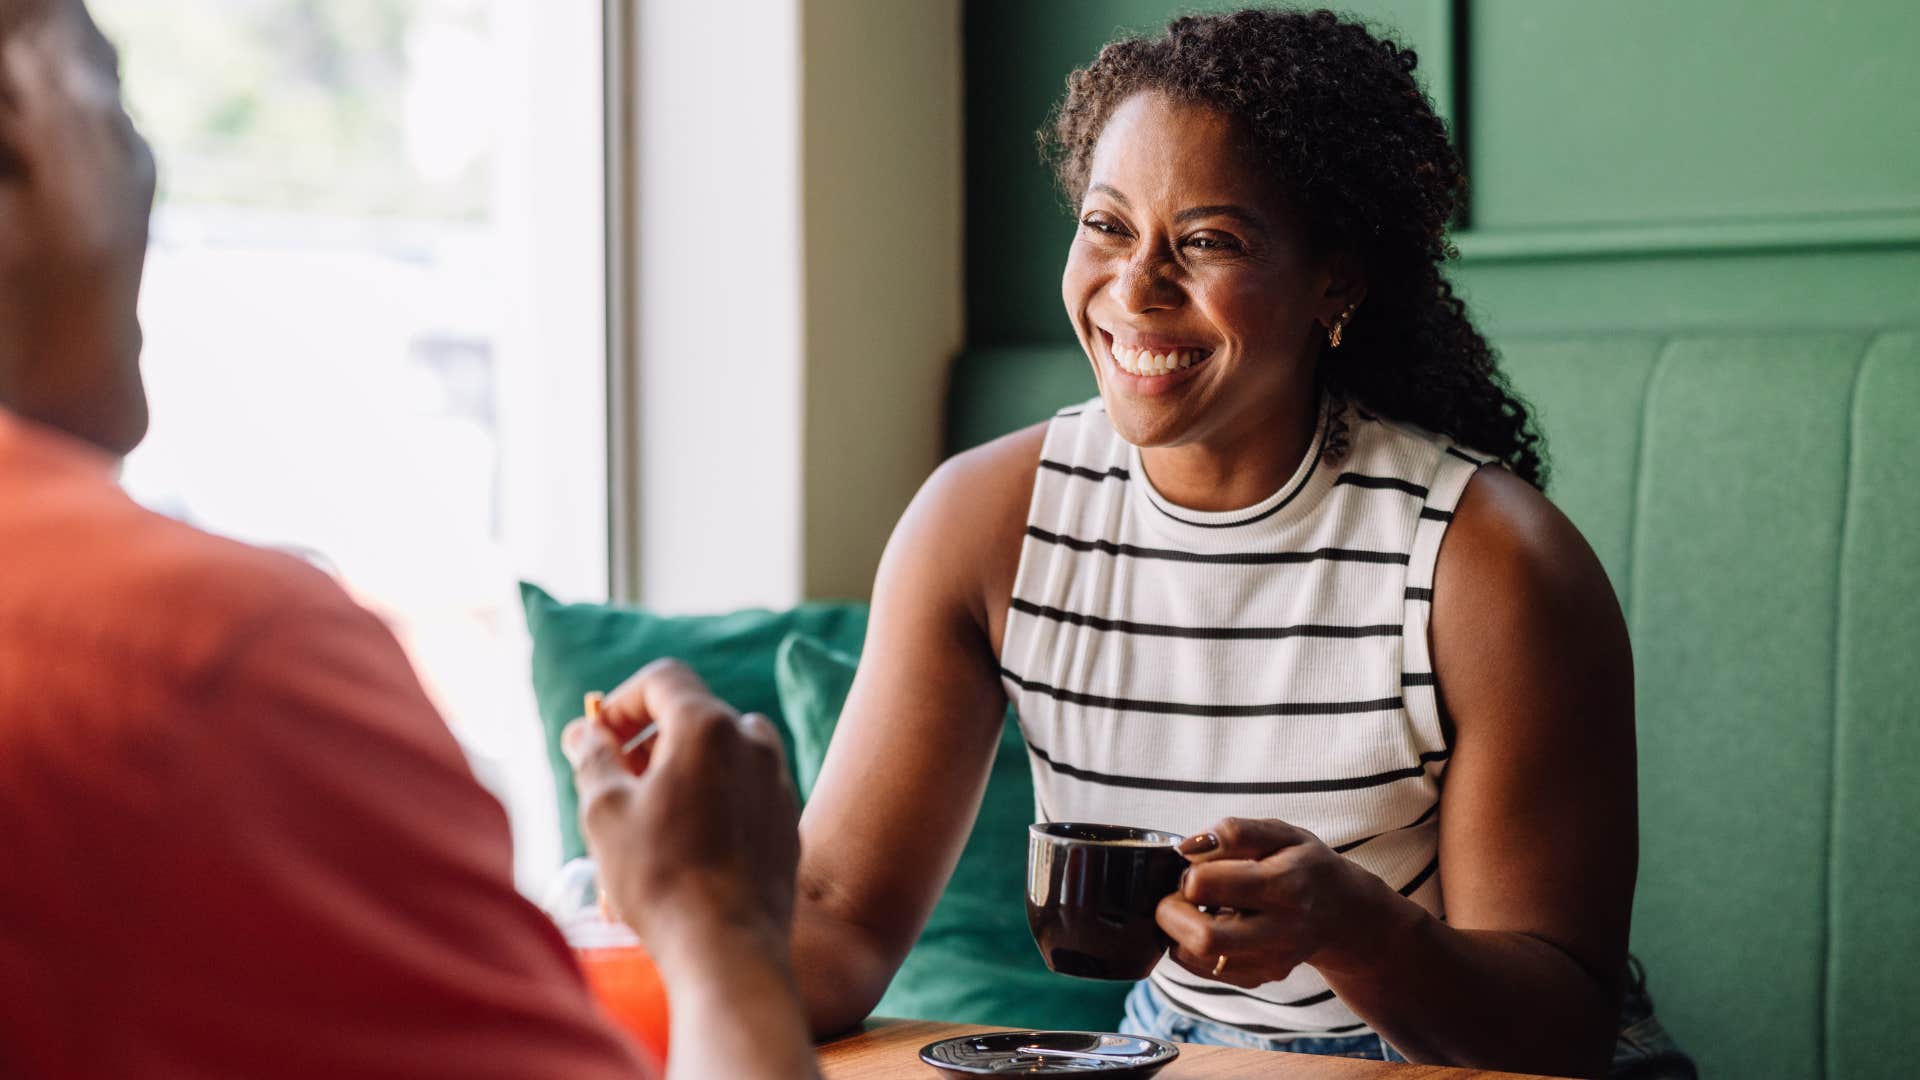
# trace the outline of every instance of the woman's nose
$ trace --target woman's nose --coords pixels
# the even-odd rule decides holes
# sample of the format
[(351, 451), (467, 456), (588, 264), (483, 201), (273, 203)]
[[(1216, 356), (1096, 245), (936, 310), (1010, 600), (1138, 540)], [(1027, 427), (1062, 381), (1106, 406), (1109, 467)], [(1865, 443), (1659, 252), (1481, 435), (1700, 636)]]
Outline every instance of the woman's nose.
[(1170, 268), (1163, 261), (1146, 254), (1128, 261), (1117, 276), (1113, 287), (1117, 299), (1128, 313), (1135, 314), (1178, 306), (1181, 296), (1179, 286), (1171, 280)]

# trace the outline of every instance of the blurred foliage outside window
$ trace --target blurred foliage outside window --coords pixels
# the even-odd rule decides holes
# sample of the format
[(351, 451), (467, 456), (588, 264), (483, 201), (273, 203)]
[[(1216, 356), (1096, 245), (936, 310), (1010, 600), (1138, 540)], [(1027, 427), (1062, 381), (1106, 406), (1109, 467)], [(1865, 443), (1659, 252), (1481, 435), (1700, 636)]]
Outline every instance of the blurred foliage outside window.
[(95, 0), (96, 17), (122, 47), (127, 91), (136, 121), (155, 143), (166, 148), (163, 199), (177, 203), (301, 208), (343, 214), (477, 220), (486, 215), (491, 149), (486, 109), (471, 96), (489, 66), (487, 0)]

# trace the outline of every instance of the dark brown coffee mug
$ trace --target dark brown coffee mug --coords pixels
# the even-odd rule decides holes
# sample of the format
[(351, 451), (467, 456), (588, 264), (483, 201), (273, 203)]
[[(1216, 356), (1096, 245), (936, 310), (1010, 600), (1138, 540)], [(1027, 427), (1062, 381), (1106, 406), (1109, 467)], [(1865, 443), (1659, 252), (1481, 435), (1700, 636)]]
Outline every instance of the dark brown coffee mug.
[(1155, 921), (1155, 910), (1162, 899), (1178, 890), (1187, 862), (1176, 848), (1184, 837), (1163, 831), (1088, 823), (1041, 823), (1030, 826), (1027, 909), (1030, 929), (1049, 969), (1062, 974), (1094, 979), (1137, 980), (1147, 976), (1171, 944)]

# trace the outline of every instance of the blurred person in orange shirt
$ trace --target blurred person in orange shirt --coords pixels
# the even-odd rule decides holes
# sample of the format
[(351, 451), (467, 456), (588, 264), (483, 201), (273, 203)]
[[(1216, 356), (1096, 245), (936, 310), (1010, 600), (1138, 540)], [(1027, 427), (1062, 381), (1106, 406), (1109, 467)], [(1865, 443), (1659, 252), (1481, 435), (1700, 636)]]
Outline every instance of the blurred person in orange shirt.
[[(147, 429), (136, 308), (154, 188), (153, 158), (121, 106), (116, 56), (79, 0), (0, 0), (0, 838), (0, 1073), (73, 1077), (642, 1077), (649, 1070), (596, 1009), (557, 928), (513, 890), (506, 816), (478, 784), (387, 629), (320, 572), (296, 560), (212, 537), (136, 506), (116, 485), (117, 463)], [(767, 721), (739, 717), (683, 668), (665, 663), (639, 673), (607, 702), (608, 724), (570, 728), (565, 744), (580, 773), (584, 821), (611, 904), (638, 931), (668, 984), (675, 1035), (668, 1077), (796, 1077), (816, 1072), (788, 958), (797, 813)], [(649, 750), (622, 755), (618, 732), (660, 724)]]

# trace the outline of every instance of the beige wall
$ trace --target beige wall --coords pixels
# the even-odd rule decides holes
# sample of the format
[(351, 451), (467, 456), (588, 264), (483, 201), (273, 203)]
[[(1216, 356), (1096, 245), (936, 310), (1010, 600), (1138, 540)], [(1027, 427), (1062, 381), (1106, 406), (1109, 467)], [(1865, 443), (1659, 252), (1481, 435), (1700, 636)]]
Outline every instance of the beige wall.
[(801, 147), (804, 363), (802, 417), (802, 589), (807, 598), (868, 596), (876, 564), (894, 522), (939, 458), (947, 368), (963, 343), (961, 0), (801, 0)]
[(618, 217), (617, 287), (621, 289), (615, 406), (614, 555), (620, 596), (668, 612), (712, 612), (751, 606), (785, 607), (806, 598), (865, 597), (891, 527), (939, 456), (947, 370), (962, 344), (962, 165), (960, 0), (749, 0), (747, 4), (636, 3), (616, 9), (631, 13), (620, 157), (632, 209)]

